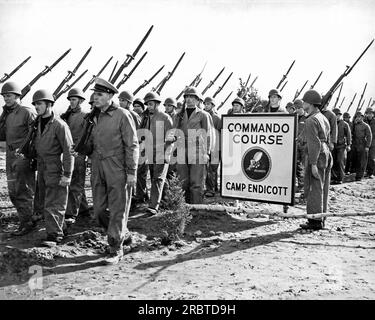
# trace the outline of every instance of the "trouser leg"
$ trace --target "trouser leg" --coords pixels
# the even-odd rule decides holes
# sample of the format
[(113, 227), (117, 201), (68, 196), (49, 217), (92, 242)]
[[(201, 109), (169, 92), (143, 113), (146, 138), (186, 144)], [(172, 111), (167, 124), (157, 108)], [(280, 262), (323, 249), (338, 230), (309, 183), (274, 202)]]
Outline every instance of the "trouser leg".
[(164, 185), (168, 170), (169, 165), (167, 164), (154, 164), (153, 166), (152, 164), (151, 186), (151, 192), (150, 207), (155, 209), (158, 210), (160, 203), (162, 195)]
[(149, 168), (149, 164), (142, 164), (138, 166), (137, 175), (136, 194), (136, 196), (137, 200), (141, 201), (148, 200), (149, 196), (148, 197), (147, 186), (147, 176)]
[(337, 150), (337, 181), (343, 181), (343, 180), (345, 173), (345, 166), (346, 162), (347, 154), (346, 148), (341, 148)]
[(207, 167), (206, 189), (206, 190), (214, 193), (218, 188), (217, 184), (218, 174), (218, 164), (215, 164), (209, 163)]
[(68, 203), (67, 208), (66, 215), (68, 216), (77, 217), (78, 215), (82, 199), (84, 192), (85, 180), (86, 170), (86, 166), (85, 159), (80, 156), (75, 158), (73, 174), (72, 175), (71, 183), (69, 187)]
[(194, 204), (199, 204), (203, 203), (203, 183), (202, 177), (204, 176), (205, 172), (205, 165), (203, 164), (192, 164), (187, 166), (191, 167), (189, 168), (190, 184), (191, 203)]
[(190, 203), (191, 196), (189, 187), (190, 183), (190, 177), (189, 170), (190, 172), (189, 165), (187, 164), (178, 164), (176, 165), (177, 171), (177, 173), (182, 185), (182, 189), (184, 190), (185, 194), (185, 199), (187, 203)]
[[(368, 162), (367, 169), (368, 175), (374, 175), (375, 173), (375, 145), (372, 145), (369, 150), (368, 157)], [(374, 139), (375, 139), (374, 135), (373, 138)]]
[(363, 146), (362, 148), (357, 148), (357, 156), (358, 164), (356, 172), (356, 179), (362, 179), (364, 175), (365, 170), (367, 165), (368, 153)]

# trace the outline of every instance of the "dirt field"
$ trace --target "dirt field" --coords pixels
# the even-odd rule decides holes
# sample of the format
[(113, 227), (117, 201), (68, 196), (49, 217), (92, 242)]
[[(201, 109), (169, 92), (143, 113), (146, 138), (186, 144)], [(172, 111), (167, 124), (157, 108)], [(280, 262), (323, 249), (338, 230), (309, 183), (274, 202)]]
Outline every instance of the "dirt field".
[[(193, 212), (193, 218), (181, 240), (167, 246), (160, 244), (161, 230), (160, 219), (156, 217), (147, 218), (142, 215), (142, 210), (137, 211), (129, 220), (129, 226), (133, 236), (133, 243), (121, 263), (116, 266), (104, 266), (102, 262), (106, 246), (105, 236), (90, 217), (79, 219), (62, 245), (54, 248), (39, 248), (39, 241), (45, 236), (43, 222), (39, 222), (37, 230), (31, 234), (20, 238), (12, 238), (8, 233), (16, 228), (17, 220), (7, 194), (4, 160), (5, 156), (0, 153), (0, 299), (375, 299), (375, 216), (339, 218), (328, 218), (326, 229), (314, 232), (301, 232), (298, 228), (303, 219), (283, 219), (262, 214), (266, 211), (282, 211), (282, 206), (248, 202), (244, 204), (259, 213), (252, 215), (209, 212)], [(330, 187), (330, 207), (333, 213), (375, 211), (375, 179), (366, 179), (360, 182), (352, 182)], [(305, 205), (299, 204), (289, 210), (290, 213), (303, 212)], [(209, 202), (232, 204), (217, 196)], [(44, 278), (37, 278), (38, 272), (42, 272)], [(88, 198), (91, 202), (91, 195), (88, 191)]]

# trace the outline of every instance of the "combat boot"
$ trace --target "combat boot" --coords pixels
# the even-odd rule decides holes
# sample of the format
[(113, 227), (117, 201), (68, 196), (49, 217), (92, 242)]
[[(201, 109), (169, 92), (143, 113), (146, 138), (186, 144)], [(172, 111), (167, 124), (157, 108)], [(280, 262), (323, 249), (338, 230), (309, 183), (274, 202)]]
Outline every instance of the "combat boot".
[(27, 234), (31, 232), (35, 229), (36, 226), (36, 222), (31, 220), (32, 221), (24, 222), (26, 223), (21, 223), (19, 227), (16, 231), (12, 232), (11, 235), (16, 236), (22, 236)]
[(52, 247), (53, 247), (57, 245), (61, 244), (62, 240), (63, 240), (63, 236), (57, 236), (52, 234), (48, 234), (46, 238), (46, 239), (43, 240), (41, 244), (43, 245), (41, 246)]
[(303, 224), (300, 224), (301, 229), (308, 230), (320, 230), (324, 228), (324, 222), (322, 221), (317, 220), (309, 219), (307, 223)]
[(121, 250), (117, 250), (111, 253), (104, 259), (104, 263), (107, 265), (115, 265), (119, 263), (122, 259), (124, 255), (123, 253), (123, 249), (119, 249)]

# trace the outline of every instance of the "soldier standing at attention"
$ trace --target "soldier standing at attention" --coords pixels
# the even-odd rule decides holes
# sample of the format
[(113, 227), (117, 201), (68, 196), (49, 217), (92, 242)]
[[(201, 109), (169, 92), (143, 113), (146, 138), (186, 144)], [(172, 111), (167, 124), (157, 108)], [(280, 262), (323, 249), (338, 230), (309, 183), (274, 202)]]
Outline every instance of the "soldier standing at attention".
[[(131, 237), (128, 231), (127, 224), (131, 200), (131, 189), (136, 185), (136, 173), (139, 154), (139, 148), (135, 124), (129, 111), (121, 108), (112, 101), (113, 97), (118, 91), (112, 84), (100, 78), (96, 78), (94, 89), (94, 106), (100, 109), (100, 113), (97, 119), (94, 119), (95, 125), (92, 132), (91, 141), (93, 146), (92, 161), (92, 179), (93, 191), (94, 213), (101, 225), (107, 229), (107, 235), (110, 249), (109, 256), (104, 260), (108, 264), (116, 264), (123, 258), (123, 244), (131, 241)], [(110, 210), (108, 215), (107, 208)]]
[(358, 111), (355, 116), (353, 128), (353, 143), (352, 147), (353, 155), (353, 163), (355, 166), (356, 178), (355, 176), (356, 181), (361, 181), (364, 175), (366, 168), (368, 160), (368, 154), (372, 141), (372, 136), (371, 129), (369, 125), (363, 121), (364, 117), (362, 113)]
[[(320, 94), (314, 90), (307, 90), (302, 99), (304, 101), (303, 106), (308, 115), (305, 124), (306, 155), (304, 184), (305, 192), (305, 197), (307, 201), (306, 209), (308, 214), (327, 213), (328, 199), (328, 194), (330, 183), (330, 178), (332, 163), (332, 157), (329, 149), (330, 135), (330, 126), (328, 121), (319, 110), (322, 98)], [(324, 228), (324, 219), (319, 218), (317, 219), (308, 219), (308, 223), (300, 225), (302, 229), (309, 229), (318, 230)]]
[(237, 114), (245, 112), (243, 110), (245, 106), (244, 100), (242, 98), (236, 97), (232, 102), (232, 108), (228, 110), (227, 114), (229, 115), (233, 114)]
[(21, 88), (15, 82), (6, 82), (2, 87), (1, 91), (5, 104), (3, 108), (3, 112), (0, 118), (0, 141), (6, 141), (6, 172), (8, 187), (8, 192), (11, 202), (16, 208), (20, 223), (18, 229), (11, 235), (20, 236), (27, 234), (35, 227), (35, 223), (32, 219), (33, 209), (33, 200), (35, 189), (35, 172), (30, 166), (30, 160), (17, 158), (14, 151), (19, 148), (28, 133), (29, 128), (34, 121), (36, 117), (35, 111), (30, 108), (20, 105)]
[(273, 112), (288, 113), (288, 111), (283, 107), (280, 105), (282, 97), (281, 95), (277, 89), (271, 89), (269, 92), (268, 99), (269, 97), (269, 110), (265, 110), (264, 112)]
[(331, 152), (334, 148), (334, 146), (337, 142), (337, 120), (336, 116), (332, 111), (328, 109), (328, 103), (321, 112), (327, 119), (329, 122), (331, 130), (330, 144), (329, 145), (330, 150)]
[[(72, 175), (72, 179), (69, 187), (68, 200), (65, 216), (65, 222), (69, 225), (74, 224), (79, 214), (80, 207), (83, 199), (87, 199), (84, 195), (85, 191), (84, 189), (85, 185), (86, 169), (86, 156), (81, 154), (75, 157), (73, 174)], [(72, 88), (68, 93), (68, 99), (70, 103), (68, 110), (60, 116), (68, 125), (72, 136), (73, 142), (76, 145), (79, 141), (85, 126), (85, 120), (84, 118), (87, 113), (82, 111), (81, 105), (85, 99), (82, 91), (78, 88)]]
[(306, 141), (304, 139), (304, 132), (306, 117), (306, 113), (303, 107), (303, 101), (299, 99), (294, 101), (294, 104), (298, 118), (298, 123), (297, 146), (297, 155), (296, 159), (297, 162), (296, 169), (297, 187), (298, 191), (303, 191), (304, 177), (305, 152)]
[[(349, 175), (352, 169), (352, 148), (350, 148), (350, 149), (347, 153), (347, 158), (345, 167), (345, 171), (346, 175)], [(349, 126), (351, 133), (351, 138), (353, 134), (353, 124), (351, 120), (350, 122), (350, 114), (347, 112), (346, 111), (343, 115), (343, 119)], [(352, 139), (351, 140), (352, 142)]]
[(372, 141), (369, 150), (368, 160), (367, 173), (367, 177), (372, 179), (375, 172), (375, 120), (374, 116), (375, 112), (373, 108), (374, 107), (370, 107), (366, 109), (365, 114), (366, 118), (366, 122), (370, 127), (372, 135)]
[(347, 151), (350, 151), (351, 139), (351, 133), (349, 125), (342, 118), (342, 114), (339, 108), (335, 108), (333, 111), (337, 118), (337, 132), (338, 134), (337, 141), (332, 152), (333, 159), (332, 176), (332, 183), (341, 184), (343, 180), (345, 172), (346, 159), (347, 155)]
[(133, 95), (130, 92), (126, 91), (122, 91), (119, 95), (119, 103), (120, 107), (125, 109), (129, 111), (134, 121), (136, 128), (137, 129), (138, 129), (140, 125), (141, 119), (138, 113), (133, 110), (132, 105), (134, 99)]
[(70, 183), (74, 166), (74, 158), (72, 154), (73, 140), (69, 127), (64, 121), (56, 117), (52, 110), (54, 103), (54, 99), (51, 93), (46, 90), (37, 90), (33, 96), (33, 103), (40, 118), (35, 139), (35, 147), (37, 155), (37, 164), (38, 178), (39, 196), (44, 206), (44, 215), (47, 237), (43, 245), (50, 246), (58, 244), (62, 241), (64, 236), (63, 227), (68, 198), (68, 187)]
[(136, 98), (133, 102), (133, 108), (134, 112), (136, 112), (140, 118), (141, 121), (144, 109), (144, 104), (143, 99), (139, 98)]
[(170, 98), (166, 98), (164, 102), (165, 111), (172, 119), (173, 123), (173, 127), (175, 127), (177, 119), (177, 114), (176, 110), (177, 104), (176, 100), (174, 98), (168, 97)]

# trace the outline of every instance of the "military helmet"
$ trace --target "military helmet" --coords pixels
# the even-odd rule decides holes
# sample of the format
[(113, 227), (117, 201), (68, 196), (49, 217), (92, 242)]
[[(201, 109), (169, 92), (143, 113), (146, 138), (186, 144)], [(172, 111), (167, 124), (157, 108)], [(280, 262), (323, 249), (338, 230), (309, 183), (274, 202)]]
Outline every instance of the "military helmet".
[(294, 105), (296, 109), (298, 108), (302, 108), (303, 106), (303, 101), (299, 99), (297, 99), (294, 101)]
[(334, 113), (336, 114), (334, 115), (342, 115), (342, 113), (340, 109), (339, 108), (335, 108), (331, 111)]
[(131, 103), (133, 102), (134, 98), (132, 94), (130, 92), (125, 90), (126, 91), (122, 91), (119, 95), (118, 98), (121, 99), (125, 100)]
[(362, 112), (361, 111), (357, 111), (355, 114), (355, 117), (362, 116), (363, 117), (364, 116)]
[(322, 98), (320, 94), (315, 90), (309, 90), (307, 91), (306, 91), (302, 99), (305, 102), (314, 105), (321, 105)]
[(184, 99), (187, 95), (195, 96), (198, 100), (202, 101), (203, 100), (200, 94), (195, 87), (188, 87), (185, 91), (183, 97), (184, 95)]
[(94, 101), (94, 93), (92, 93), (89, 100), (89, 104), (92, 105)]
[(39, 90), (38, 90), (33, 94), (32, 103), (34, 106), (37, 101), (48, 101), (54, 103), (55, 101), (53, 96), (52, 93), (47, 90), (43, 89)]
[(143, 108), (141, 109), (144, 109), (144, 103), (143, 99), (139, 98), (136, 98), (133, 102), (133, 106), (138, 105), (139, 105)]
[(350, 118), (350, 114), (347, 112), (346, 111), (343, 115), (343, 118)]
[(294, 107), (292, 106), (294, 105), (293, 102), (288, 102), (286, 106), (286, 108)]
[(161, 103), (161, 100), (159, 94), (158, 94), (154, 92), (150, 92), (146, 94), (144, 98), (144, 104), (146, 104), (151, 101), (155, 101)]
[(177, 105), (177, 103), (175, 99), (171, 97), (167, 97), (169, 98), (166, 98), (164, 102), (164, 106), (169, 104), (170, 105), (174, 106), (175, 108)]
[(77, 97), (82, 99), (85, 100), (84, 94), (83, 93), (81, 89), (77, 88), (72, 88), (68, 93), (67, 99), (69, 100), (72, 97)]
[(244, 100), (241, 98), (237, 97), (232, 101), (232, 105), (235, 103), (237, 103), (243, 106), (242, 107), (246, 106), (245, 105)]
[(21, 95), (21, 89), (17, 83), (13, 82), (6, 82), (2, 87), (1, 91), (1, 95), (7, 94), (8, 93), (12, 93), (17, 95)]
[(370, 107), (366, 108), (365, 113), (374, 113), (374, 109), (375, 108)]
[(269, 91), (268, 98), (269, 98), (273, 95), (277, 95), (281, 100), (282, 98), (282, 97), (278, 90), (276, 89), (272, 89)]
[(204, 104), (208, 103), (212, 103), (215, 107), (216, 103), (215, 100), (211, 97), (206, 97), (204, 100)]

